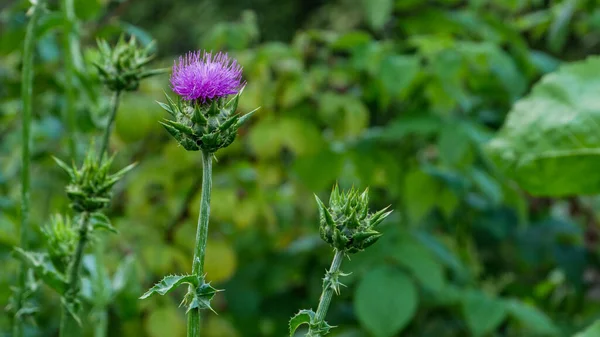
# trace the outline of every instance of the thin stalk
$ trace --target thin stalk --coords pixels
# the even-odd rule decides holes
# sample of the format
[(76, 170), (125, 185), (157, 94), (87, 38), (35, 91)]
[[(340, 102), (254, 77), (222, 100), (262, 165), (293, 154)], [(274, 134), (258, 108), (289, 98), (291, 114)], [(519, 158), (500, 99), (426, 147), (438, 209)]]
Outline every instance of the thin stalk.
[(61, 0), (61, 7), (65, 18), (63, 28), (63, 46), (65, 69), (64, 68), (65, 84), (65, 92), (66, 102), (64, 114), (70, 155), (73, 160), (77, 160), (76, 143), (75, 135), (76, 131), (76, 114), (75, 110), (76, 98), (75, 84), (76, 76), (76, 51), (79, 49), (77, 45), (78, 41), (75, 28), (76, 20), (74, 6), (74, 0)]
[(113, 123), (115, 119), (118, 108), (120, 96), (120, 91), (115, 91), (113, 95), (113, 100), (108, 122), (104, 132), (103, 138), (99, 154), (99, 160), (101, 160), (104, 154), (107, 150)]
[[(323, 289), (315, 316), (314, 321), (318, 323), (318, 329), (323, 323), (325, 318), (335, 290), (331, 287), (330, 283), (325, 281), (323, 284)], [(339, 274), (344, 255), (343, 251), (336, 250), (331, 266), (327, 274), (328, 276), (333, 275)], [(307, 336), (316, 337), (320, 337), (321, 335), (318, 331), (314, 331), (311, 324)]]
[(67, 303), (63, 303), (59, 337), (77, 337), (81, 336), (81, 328), (78, 323), (68, 310), (67, 305), (72, 304), (76, 301), (80, 290), (80, 279), (79, 275), (81, 267), (85, 247), (89, 239), (89, 212), (82, 212), (80, 218), (78, 241), (74, 257), (70, 264), (68, 271), (67, 289), (63, 300)]
[[(107, 332), (108, 316), (106, 312), (106, 307), (104, 283), (105, 275), (104, 262), (104, 245), (102, 240), (99, 240), (94, 247), (94, 253), (97, 269), (95, 288), (96, 292), (96, 298), (95, 309), (97, 316), (94, 325), (94, 337), (105, 337)], [(98, 159), (100, 162), (107, 151), (113, 124), (118, 110), (120, 95), (120, 91), (115, 91), (113, 97), (109, 119), (105, 128), (99, 153)]]
[[(206, 247), (208, 235), (208, 230), (210, 210), (210, 204), (212, 184), (212, 154), (207, 152), (203, 151), (202, 156), (203, 173), (202, 180), (202, 190), (198, 223), (194, 256), (193, 261), (193, 275), (197, 276), (199, 279), (203, 277), (204, 271), (204, 263)], [(200, 337), (200, 309), (193, 309), (188, 313), (187, 332), (187, 337)]]
[[(41, 11), (42, 1), (36, 5), (34, 5), (32, 15), (27, 27), (24, 44), (23, 59), (22, 81), (21, 92), (23, 102), (22, 131), (22, 157), (21, 186), (21, 210), (20, 233), (20, 244), (24, 251), (28, 249), (29, 214), (30, 202), (30, 153), (31, 135), (30, 135), (32, 115), (33, 79), (34, 75), (33, 62), (35, 43), (36, 41), (35, 32)], [(18, 316), (25, 300), (24, 295), (26, 280), (27, 269), (25, 265), (21, 263), (18, 279), (18, 289), (16, 293), (16, 301), (15, 314), (13, 324), (13, 337), (23, 337), (24, 324), (23, 320)]]
[(104, 265), (104, 240), (98, 239), (93, 246), (96, 265), (96, 271), (94, 289), (95, 290), (94, 309), (95, 314), (94, 321), (94, 337), (106, 337), (107, 333), (108, 320), (107, 309), (107, 296), (105, 286), (106, 275)]

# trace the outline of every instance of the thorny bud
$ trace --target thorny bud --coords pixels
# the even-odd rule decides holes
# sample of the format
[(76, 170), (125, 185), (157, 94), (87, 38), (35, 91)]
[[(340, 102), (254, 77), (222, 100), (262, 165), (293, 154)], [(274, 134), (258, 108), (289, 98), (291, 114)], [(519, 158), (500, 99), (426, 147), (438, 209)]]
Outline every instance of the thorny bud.
[(150, 52), (154, 45), (152, 42), (145, 47), (138, 46), (135, 37), (131, 37), (127, 42), (123, 35), (112, 49), (105, 40), (98, 40), (97, 44), (100, 54), (100, 62), (94, 64), (98, 71), (101, 81), (112, 91), (135, 91), (139, 86), (140, 80), (164, 72), (161, 70), (147, 70), (143, 68), (155, 57)]
[(76, 248), (78, 237), (76, 228), (72, 223), (70, 217), (64, 217), (60, 214), (55, 214), (50, 219), (50, 223), (41, 229), (47, 243), (49, 256), (53, 264), (57, 270), (64, 274), (69, 265)]
[(382, 234), (375, 230), (376, 226), (384, 220), (392, 211), (388, 211), (389, 206), (374, 213), (369, 213), (368, 204), (368, 189), (361, 193), (357, 190), (353, 188), (346, 192), (340, 191), (337, 185), (333, 189), (330, 199), (329, 206), (327, 208), (319, 198), (315, 196), (318, 205), (320, 217), (320, 234), (321, 238), (335, 249), (348, 254), (356, 253), (362, 251), (376, 242)]
[(94, 151), (90, 149), (81, 167), (77, 168), (74, 163), (70, 166), (58, 159), (54, 158), (58, 165), (67, 172), (71, 180), (66, 189), (67, 195), (71, 202), (71, 208), (77, 212), (94, 212), (103, 209), (109, 205), (111, 197), (111, 189), (114, 184), (122, 178), (124, 174), (131, 170), (136, 164), (132, 164), (113, 174), (108, 174), (113, 158), (106, 159), (104, 155), (101, 160), (98, 160)]
[[(236, 61), (221, 53), (216, 54), (195, 52), (182, 57), (174, 64), (171, 85), (174, 92), (180, 96), (176, 103), (167, 95), (167, 103), (158, 103), (174, 118), (165, 120), (161, 123), (170, 134), (188, 151), (196, 151), (200, 150), (211, 153), (228, 146), (234, 141), (238, 129), (252, 114), (255, 110), (242, 116), (236, 114), (239, 99), (243, 90), (243, 84), (241, 80), (241, 68)], [(227, 101), (228, 95), (234, 95), (231, 99)]]

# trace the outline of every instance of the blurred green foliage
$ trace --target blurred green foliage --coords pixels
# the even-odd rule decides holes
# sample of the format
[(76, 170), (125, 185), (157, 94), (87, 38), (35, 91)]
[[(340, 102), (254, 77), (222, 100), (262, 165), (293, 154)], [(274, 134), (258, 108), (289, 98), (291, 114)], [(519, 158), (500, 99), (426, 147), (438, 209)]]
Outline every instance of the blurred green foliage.
[[(336, 336), (441, 336), (570, 336), (598, 318), (600, 280), (596, 197), (535, 198), (523, 192), (496, 168), (484, 150), (512, 106), (542, 75), (554, 71), (561, 62), (579, 60), (597, 52), (600, 46), (600, 0), (481, 0), (191, 1), (76, 0), (77, 25), (66, 25), (57, 3), (51, 1), (39, 27), (34, 95), (32, 200), (33, 246), (42, 249), (42, 226), (50, 221), (49, 214), (69, 208), (62, 192), (67, 181), (50, 156), (68, 157), (65, 117), (67, 81), (75, 80), (78, 152), (81, 157), (107, 117), (110, 93), (103, 91), (92, 63), (99, 58), (94, 43), (97, 36), (115, 41), (121, 32), (135, 35), (144, 44), (156, 39), (160, 59), (153, 66), (170, 66), (175, 56), (190, 49), (227, 50), (241, 61), (247, 85), (239, 109), (241, 113), (262, 106), (232, 145), (219, 153), (214, 172), (210, 236), (206, 264), (209, 281), (226, 291), (215, 296), (215, 314), (205, 314), (205, 337), (285, 336), (288, 319), (300, 308), (308, 308), (318, 300), (323, 273), (331, 258), (330, 248), (318, 238), (318, 212), (312, 193), (325, 197), (336, 180), (343, 187), (370, 187), (373, 209), (391, 205), (396, 211), (379, 227), (384, 235), (372, 248), (344, 263), (347, 288), (333, 301), (328, 319)], [(140, 302), (138, 297), (164, 274), (189, 272), (200, 192), (200, 156), (176, 146), (157, 122), (166, 115), (156, 103), (168, 88), (168, 75), (143, 81), (138, 92), (124, 94), (110, 147), (117, 152), (115, 168), (136, 161), (140, 164), (117, 186), (110, 216), (120, 235), (107, 235), (105, 266), (98, 266), (92, 254), (85, 257), (86, 326), (91, 326), (107, 303), (110, 336), (184, 336), (185, 314), (177, 307), (181, 292)], [(26, 21), (27, 1), (10, 1), (0, 4), (0, 292), (0, 304), (7, 303), (18, 266), (10, 254), (18, 239), (20, 128), (20, 56)], [(55, 336), (59, 304), (53, 292), (41, 286), (37, 299), (42, 309), (28, 331), (30, 336)], [(76, 79), (64, 78), (63, 27), (69, 27), (81, 45), (73, 53)], [(0, 333), (9, 334), (8, 316), (0, 314)]]

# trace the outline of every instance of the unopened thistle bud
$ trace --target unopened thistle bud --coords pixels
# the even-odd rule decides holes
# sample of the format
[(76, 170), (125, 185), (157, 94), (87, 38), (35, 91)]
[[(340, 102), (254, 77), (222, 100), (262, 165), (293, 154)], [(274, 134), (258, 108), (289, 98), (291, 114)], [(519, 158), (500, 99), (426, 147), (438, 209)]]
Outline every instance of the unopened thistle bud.
[(152, 43), (143, 48), (138, 45), (135, 38), (131, 37), (127, 42), (122, 35), (117, 44), (112, 49), (105, 40), (98, 40), (98, 47), (100, 54), (100, 63), (94, 63), (98, 71), (101, 81), (112, 91), (133, 91), (138, 89), (140, 81), (145, 78), (162, 73), (162, 70), (147, 70), (143, 68), (155, 57), (149, 52), (153, 47)]
[[(242, 67), (233, 59), (229, 58), (227, 54), (219, 53), (215, 54), (204, 52), (192, 52), (180, 58), (175, 62), (170, 80), (172, 89), (179, 97), (176, 103), (167, 95), (167, 103), (159, 103), (174, 119), (160, 122), (165, 128), (186, 150), (193, 151), (201, 150), (211, 154), (231, 144), (235, 138), (239, 127), (249, 118), (254, 111), (242, 116), (236, 114), (239, 99), (243, 90), (242, 73)], [(234, 95), (231, 99), (227, 101), (229, 95)]]
[(67, 172), (71, 180), (66, 189), (67, 195), (71, 202), (71, 208), (77, 212), (93, 212), (101, 210), (109, 205), (111, 196), (111, 187), (136, 165), (132, 164), (114, 174), (109, 174), (109, 170), (112, 163), (113, 158), (98, 160), (93, 150), (90, 150), (85, 158), (82, 166), (78, 169), (74, 163), (70, 166), (58, 159), (54, 158), (58, 165)]
[(64, 274), (69, 265), (76, 248), (78, 238), (77, 231), (69, 217), (64, 217), (60, 214), (55, 214), (50, 219), (50, 223), (46, 226), (42, 228), (42, 232), (46, 240), (49, 255), (52, 263), (58, 271)]
[(320, 217), (320, 234), (321, 238), (335, 249), (347, 253), (354, 253), (362, 251), (376, 242), (382, 234), (375, 230), (376, 226), (384, 220), (392, 211), (387, 211), (389, 206), (374, 213), (369, 213), (368, 204), (368, 189), (361, 193), (357, 190), (353, 188), (346, 192), (340, 192), (337, 184), (333, 190), (330, 198), (329, 207), (326, 207), (320, 199), (315, 196), (318, 205)]

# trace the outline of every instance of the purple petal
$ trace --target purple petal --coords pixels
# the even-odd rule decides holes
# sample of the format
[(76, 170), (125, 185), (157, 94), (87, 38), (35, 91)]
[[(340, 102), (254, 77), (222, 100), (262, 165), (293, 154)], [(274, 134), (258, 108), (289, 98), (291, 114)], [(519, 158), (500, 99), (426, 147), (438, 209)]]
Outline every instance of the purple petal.
[(242, 68), (235, 59), (229, 58), (228, 55), (220, 52), (214, 55), (208, 52), (197, 51), (188, 53), (174, 62), (172, 74), (170, 79), (172, 90), (185, 100), (197, 100), (204, 101), (238, 93), (242, 86)]

